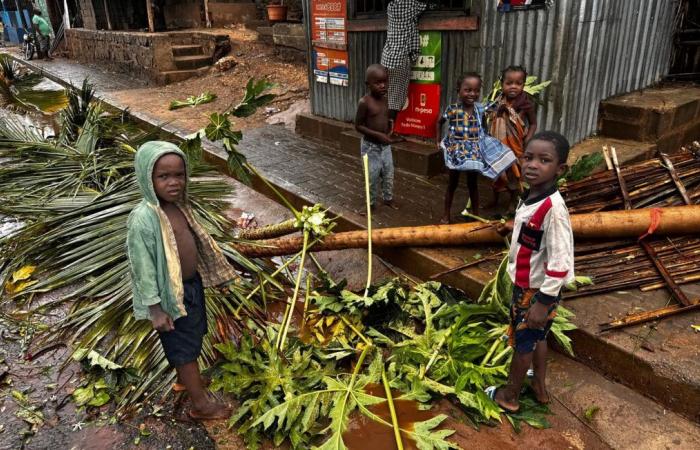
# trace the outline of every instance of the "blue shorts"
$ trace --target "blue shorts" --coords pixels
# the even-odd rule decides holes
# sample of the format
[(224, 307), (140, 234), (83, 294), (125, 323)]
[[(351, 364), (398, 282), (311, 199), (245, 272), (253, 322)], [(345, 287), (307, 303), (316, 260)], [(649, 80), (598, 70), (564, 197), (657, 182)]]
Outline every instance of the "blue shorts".
[(508, 330), (509, 344), (515, 349), (516, 353), (522, 354), (526, 354), (534, 351), (538, 342), (546, 339), (556, 316), (556, 312), (559, 301), (559, 297), (548, 309), (548, 319), (544, 328), (540, 329), (534, 329), (528, 328), (525, 316), (532, 303), (536, 302), (537, 289), (523, 289), (514, 285), (510, 311), (510, 325)]
[(167, 332), (159, 332), (159, 336), (166, 358), (171, 366), (176, 368), (195, 361), (199, 358), (202, 348), (203, 339), (207, 332), (207, 321), (203, 286), (201, 276), (197, 273), (195, 277), (183, 283), (184, 293), (184, 303), (187, 315), (179, 318), (174, 321), (175, 330)]

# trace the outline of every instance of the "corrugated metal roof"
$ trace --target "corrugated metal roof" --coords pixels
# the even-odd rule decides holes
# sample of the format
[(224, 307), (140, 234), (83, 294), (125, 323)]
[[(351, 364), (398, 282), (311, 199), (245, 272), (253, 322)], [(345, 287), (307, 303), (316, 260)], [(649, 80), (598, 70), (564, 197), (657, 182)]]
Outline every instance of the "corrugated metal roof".
[[(494, 0), (473, 1), (475, 13), (481, 16), (479, 31), (443, 31), (442, 77), (443, 107), (454, 98), (456, 77), (464, 71), (476, 71), (482, 74), (484, 85), (483, 96), (487, 95), (503, 68), (512, 64), (522, 64), (530, 74), (553, 82), (541, 98), (542, 103), (538, 111), (539, 128), (561, 131), (574, 143), (596, 131), (599, 102), (606, 98), (645, 87), (659, 80), (669, 69), (675, 18), (680, 0), (650, 0), (634, 3), (611, 0), (556, 0), (544, 9), (499, 13)], [(315, 83), (311, 77), (312, 109), (316, 115), (347, 121), (352, 121), (357, 102), (365, 90), (363, 79), (366, 66), (379, 61), (385, 32), (348, 33), (350, 86), (346, 88)], [(304, 0), (307, 14), (309, 0)]]

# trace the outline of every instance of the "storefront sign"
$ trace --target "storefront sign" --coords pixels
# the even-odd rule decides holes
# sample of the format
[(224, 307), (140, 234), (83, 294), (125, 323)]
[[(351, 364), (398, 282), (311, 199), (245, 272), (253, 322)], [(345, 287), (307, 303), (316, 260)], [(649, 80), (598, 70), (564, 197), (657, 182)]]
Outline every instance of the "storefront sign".
[(420, 32), (421, 53), (412, 68), (411, 81), (418, 83), (429, 84), (434, 83), (441, 84), (441, 33), (438, 31), (433, 31), (429, 32)]
[(420, 36), (421, 46), (421, 53), (413, 67), (406, 106), (398, 113), (394, 129), (398, 134), (416, 135), (428, 138), (435, 138), (435, 125), (440, 115), (441, 50), (441, 32), (422, 32)]
[(312, 18), (312, 40), (314, 45), (332, 48), (344, 49), (347, 43), (346, 18), (347, 12), (345, 0), (312, 0), (312, 6), (311, 10)]
[(339, 86), (348, 86), (349, 79), (348, 64), (348, 52), (339, 50), (320, 48), (314, 48), (314, 77), (317, 82), (328, 83)]
[(422, 136), (427, 138), (431, 138), (435, 137), (435, 126), (440, 113), (440, 84), (425, 84), (411, 83), (409, 89), (407, 106), (404, 110), (400, 111), (397, 117), (394, 131), (400, 134)]

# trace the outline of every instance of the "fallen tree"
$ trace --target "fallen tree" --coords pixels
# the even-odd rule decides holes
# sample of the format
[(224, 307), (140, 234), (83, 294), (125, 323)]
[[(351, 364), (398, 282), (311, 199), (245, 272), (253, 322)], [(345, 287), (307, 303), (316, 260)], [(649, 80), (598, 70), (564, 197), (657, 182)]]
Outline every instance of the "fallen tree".
[[(700, 228), (700, 206), (693, 205), (664, 208), (602, 212), (572, 215), (571, 221), (575, 239), (611, 239), (640, 236), (650, 231), (660, 235), (683, 235), (696, 234)], [(493, 243), (502, 242), (502, 237), (497, 233), (494, 225), (477, 222), (461, 224), (376, 229), (372, 230), (372, 244), (377, 247), (429, 246), (448, 246)], [(254, 243), (236, 244), (235, 249), (247, 257), (263, 257), (289, 255), (299, 252), (303, 246), (303, 236), (292, 236), (282, 238), (258, 241)], [(366, 230), (330, 234), (311, 247), (309, 251), (325, 251), (368, 247), (368, 234)]]

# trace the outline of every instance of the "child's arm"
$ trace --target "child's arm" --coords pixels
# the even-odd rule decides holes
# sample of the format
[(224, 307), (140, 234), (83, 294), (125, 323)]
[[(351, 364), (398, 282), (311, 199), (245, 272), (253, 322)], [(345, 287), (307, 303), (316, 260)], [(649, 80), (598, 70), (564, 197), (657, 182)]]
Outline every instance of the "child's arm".
[(525, 145), (529, 142), (536, 132), (537, 128), (537, 118), (534, 106), (526, 111), (526, 115), (528, 123), (528, 130), (524, 139), (524, 143)]
[(564, 207), (554, 207), (550, 212), (545, 229), (544, 242), (548, 258), (547, 265), (545, 269), (545, 278), (543, 282), (535, 296), (536, 301), (530, 309), (527, 321), (529, 328), (544, 328), (547, 322), (548, 308), (555, 302), (569, 275), (573, 270), (573, 240), (569, 216)]
[(396, 141), (385, 133), (379, 132), (371, 129), (365, 125), (368, 111), (367, 103), (362, 98), (358, 105), (355, 120), (355, 129), (360, 133), (370, 138), (376, 142), (384, 144), (390, 144)]
[(435, 136), (436, 142), (436, 146), (439, 150), (440, 149), (440, 145), (442, 138), (442, 128), (446, 120), (443, 116), (436, 123)]
[(151, 321), (155, 330), (165, 332), (174, 330), (174, 324), (172, 318), (162, 310), (156, 278), (156, 271), (154, 261), (153, 249), (156, 242), (150, 237), (146, 236), (137, 226), (128, 230), (127, 238), (128, 258), (131, 272), (133, 291), (133, 301), (148, 307)]

